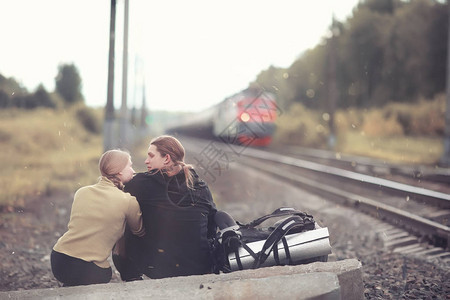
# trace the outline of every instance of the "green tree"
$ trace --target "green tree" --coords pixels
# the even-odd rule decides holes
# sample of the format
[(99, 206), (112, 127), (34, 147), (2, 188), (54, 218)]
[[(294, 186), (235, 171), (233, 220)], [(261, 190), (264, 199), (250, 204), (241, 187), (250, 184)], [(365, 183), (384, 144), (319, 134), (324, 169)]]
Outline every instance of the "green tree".
[(27, 90), (18, 83), (13, 77), (7, 78), (0, 74), (0, 90), (6, 93), (10, 97), (14, 95), (21, 94), (26, 94)]
[(0, 91), (0, 108), (6, 108), (10, 106), (10, 101), (11, 101), (8, 95), (8, 94), (1, 90)]
[(58, 73), (55, 79), (56, 90), (61, 96), (67, 104), (72, 104), (80, 101), (84, 101), (82, 93), (81, 94), (82, 81), (80, 76), (78, 70), (74, 64), (64, 64), (58, 66)]
[(376, 12), (382, 14), (391, 14), (394, 12), (395, 8), (402, 4), (400, 0), (366, 0), (366, 1), (359, 4), (358, 6), (359, 8), (366, 7), (372, 11), (372, 12)]
[(39, 85), (39, 86), (33, 95), (34, 100), (37, 106), (47, 107), (52, 108), (56, 108), (56, 104), (53, 100), (50, 95), (43, 86), (44, 85)]
[(397, 9), (393, 18), (385, 31), (387, 35), (384, 50), (383, 79), (381, 85), (390, 91), (387, 95), (390, 100), (405, 102), (415, 100), (423, 96), (431, 99), (435, 94), (443, 91), (445, 87), (445, 64), (441, 62), (446, 61), (447, 11), (444, 5), (426, 0), (416, 0)]
[(358, 106), (368, 106), (373, 105), (372, 99), (381, 78), (383, 63), (384, 44), (383, 37), (383, 28), (390, 18), (389, 16), (380, 14), (365, 8), (355, 13), (354, 17), (349, 20), (349, 28), (345, 37), (347, 41), (345, 45), (344, 52), (348, 56), (344, 59), (348, 62), (348, 66), (350, 73), (353, 86), (354, 104)]

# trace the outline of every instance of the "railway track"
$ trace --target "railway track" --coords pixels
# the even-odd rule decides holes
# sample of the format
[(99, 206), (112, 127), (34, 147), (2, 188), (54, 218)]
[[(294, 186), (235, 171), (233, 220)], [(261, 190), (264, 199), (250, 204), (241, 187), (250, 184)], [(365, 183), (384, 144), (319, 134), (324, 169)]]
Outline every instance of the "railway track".
[[(195, 140), (195, 143), (189, 143), (190, 149), (194, 149), (200, 156), (197, 162), (204, 163), (206, 155), (210, 163), (213, 152), (216, 158), (215, 169), (210, 164), (211, 170), (219, 171), (226, 168), (226, 164), (236, 161), (271, 174), (302, 188), (336, 202), (348, 206), (370, 215), (382, 222), (376, 224), (380, 228), (375, 228), (386, 246), (397, 252), (422, 254), (450, 262), (450, 194), (445, 192), (437, 191), (356, 172), (322, 163), (315, 162), (290, 155), (275, 153), (264, 150), (238, 146), (209, 141)], [(376, 168), (367, 163), (366, 168)], [(445, 183), (440, 183), (446, 190)], [(390, 168), (386, 163), (385, 168)]]
[(450, 193), (450, 168), (444, 168), (437, 166), (426, 166), (403, 164), (395, 164), (389, 163), (383, 160), (339, 153), (331, 151), (325, 150), (291, 146), (283, 146), (282, 148), (278, 147), (270, 149), (271, 151), (323, 164), (329, 165), (348, 170), (352, 170), (356, 172), (371, 175), (377, 177), (388, 177), (407, 182), (410, 185), (422, 187), (432, 187), (432, 189), (443, 189), (445, 192)]

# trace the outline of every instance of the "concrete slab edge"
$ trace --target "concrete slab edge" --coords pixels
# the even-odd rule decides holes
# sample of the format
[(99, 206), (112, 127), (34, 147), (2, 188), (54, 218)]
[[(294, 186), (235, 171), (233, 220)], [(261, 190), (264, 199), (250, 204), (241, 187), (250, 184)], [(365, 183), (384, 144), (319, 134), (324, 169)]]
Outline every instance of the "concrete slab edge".
[(245, 299), (259, 297), (263, 298), (292, 299), (363, 299), (364, 286), (362, 279), (362, 264), (354, 258), (333, 262), (317, 262), (309, 264), (293, 266), (279, 266), (239, 271), (218, 275), (214, 274), (169, 278), (157, 280), (148, 280), (125, 283), (114, 283), (64, 288), (41, 289), (5, 292), (0, 292), (0, 299), (122, 299), (126, 298), (143, 299), (149, 298), (170, 299), (181, 297), (185, 299)]

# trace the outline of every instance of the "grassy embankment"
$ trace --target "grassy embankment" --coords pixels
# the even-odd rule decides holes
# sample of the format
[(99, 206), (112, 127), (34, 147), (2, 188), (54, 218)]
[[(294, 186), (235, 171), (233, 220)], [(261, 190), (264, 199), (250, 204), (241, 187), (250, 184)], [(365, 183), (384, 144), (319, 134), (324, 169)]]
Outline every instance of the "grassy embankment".
[[(412, 164), (437, 164), (443, 153), (443, 136), (445, 125), (445, 95), (441, 95), (430, 101), (422, 101), (414, 105), (402, 104), (389, 104), (384, 107), (375, 109), (351, 109), (337, 111), (335, 117), (335, 129), (336, 135), (335, 152), (372, 157), (395, 163)], [(275, 136), (276, 143), (324, 149), (328, 147), (328, 138), (330, 131), (328, 124), (329, 115), (306, 109), (301, 104), (296, 104), (287, 112), (281, 114), (278, 123), (278, 130)]]
[[(0, 110), (0, 143), (2, 150), (0, 161), (2, 168), (0, 175), (0, 211), (5, 211), (25, 206), (26, 200), (48, 195), (61, 191), (68, 193), (74, 192), (78, 187), (96, 182), (99, 175), (97, 167), (98, 160), (103, 150), (103, 142), (100, 131), (93, 133), (86, 129), (89, 118), (80, 118), (76, 108), (64, 110), (39, 109), (30, 111), (18, 110)], [(355, 110), (340, 111), (336, 114), (337, 136), (336, 150), (340, 152), (375, 157), (388, 161), (404, 163), (433, 164), (439, 160), (443, 152), (442, 137), (445, 97), (441, 97), (432, 102), (421, 103), (413, 107), (402, 105), (389, 105), (383, 109), (361, 111)], [(298, 105), (280, 116), (275, 142), (311, 147), (326, 148), (328, 132), (327, 116), (304, 108)], [(130, 149), (138, 170), (144, 146), (139, 145), (137, 154)], [(102, 110), (96, 110), (95, 115), (99, 123), (102, 119)]]
[(17, 207), (23, 207), (27, 199), (42, 195), (48, 195), (60, 191), (68, 192), (74, 191), (80, 186), (92, 183), (98, 178), (97, 163), (103, 147), (101, 136), (89, 132), (76, 117), (75, 108), (68, 110), (37, 109), (29, 111), (25, 110), (9, 109), (0, 111), (0, 142), (2, 149), (0, 160), (2, 170), (0, 177), (0, 208), (7, 210)]

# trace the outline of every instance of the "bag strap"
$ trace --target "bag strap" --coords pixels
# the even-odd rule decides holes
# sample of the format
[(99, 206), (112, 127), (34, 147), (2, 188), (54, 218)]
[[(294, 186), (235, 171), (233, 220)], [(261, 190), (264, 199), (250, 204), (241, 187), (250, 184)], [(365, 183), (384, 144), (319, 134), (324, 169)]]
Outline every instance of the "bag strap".
[(283, 236), (282, 241), (284, 248), (286, 256), (286, 260), (288, 265), (292, 265), (293, 263), (292, 259), (291, 258), (289, 247), (289, 244), (288, 246), (287, 241), (285, 237), (284, 238)]
[[(274, 251), (274, 257), (278, 265), (279, 263), (278, 249), (277, 246), (280, 241), (282, 241), (285, 249), (287, 263), (291, 265), (292, 261), (290, 256), (289, 249), (285, 236), (290, 230), (297, 228), (302, 228), (306, 225), (304, 219), (308, 218), (313, 221), (313, 216), (290, 207), (281, 207), (271, 213), (256, 219), (249, 223), (245, 224), (239, 222), (235, 222), (242, 228), (251, 228), (259, 225), (266, 220), (275, 217), (290, 216), (276, 223), (276, 226), (266, 240), (261, 250), (256, 253), (249, 248), (244, 241), (240, 240), (241, 246), (254, 258), (253, 268), (257, 268), (264, 263), (272, 251)], [(239, 255), (238, 250), (235, 250), (235, 255), (239, 270), (242, 270), (243, 268)]]
[(267, 239), (258, 255), (258, 257), (255, 261), (253, 267), (257, 268), (264, 263), (270, 254), (278, 244), (290, 230), (296, 227), (303, 226), (303, 219), (300, 217), (295, 215), (287, 218), (282, 221), (272, 232)]
[(303, 217), (307, 216), (312, 218), (312, 216), (300, 211), (290, 207), (282, 207), (277, 209), (271, 213), (258, 218), (254, 220), (249, 223), (245, 224), (238, 223), (241, 227), (245, 227), (247, 228), (251, 227), (255, 227), (259, 225), (266, 220), (271, 218), (284, 216), (293, 215), (297, 215)]

